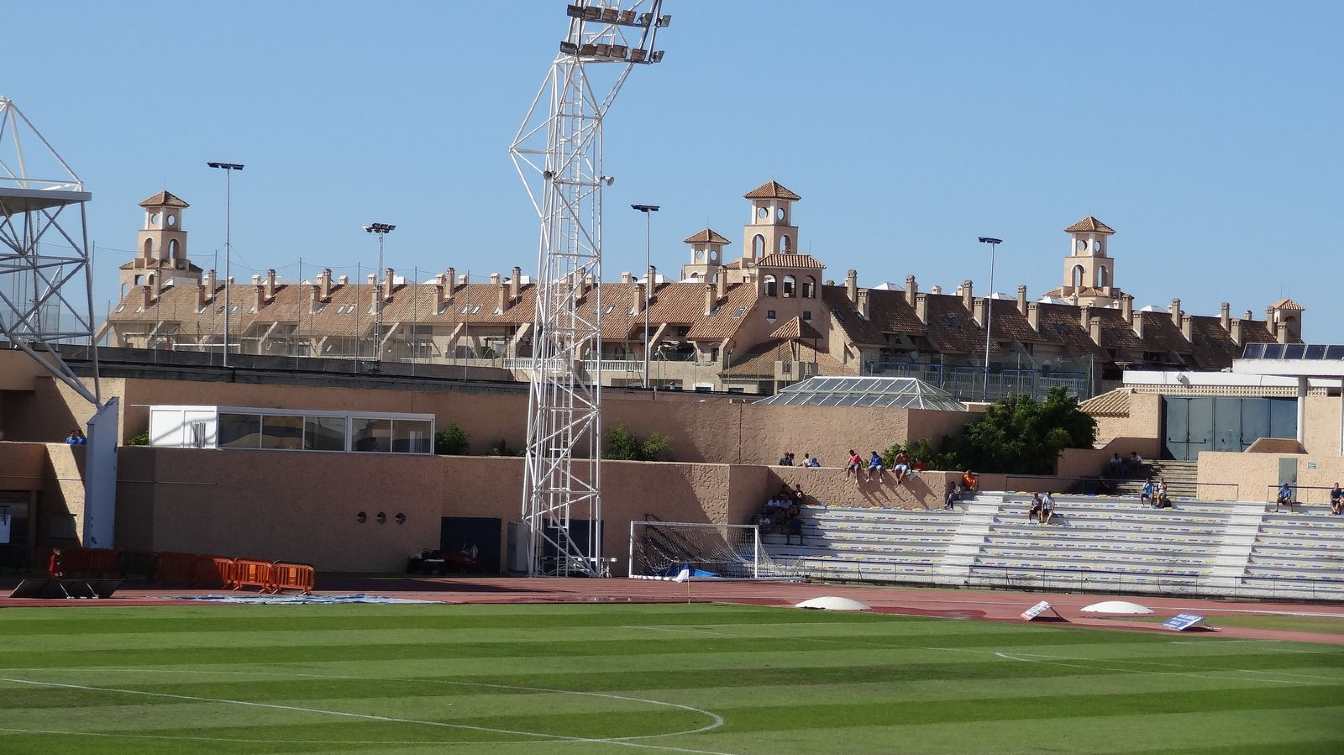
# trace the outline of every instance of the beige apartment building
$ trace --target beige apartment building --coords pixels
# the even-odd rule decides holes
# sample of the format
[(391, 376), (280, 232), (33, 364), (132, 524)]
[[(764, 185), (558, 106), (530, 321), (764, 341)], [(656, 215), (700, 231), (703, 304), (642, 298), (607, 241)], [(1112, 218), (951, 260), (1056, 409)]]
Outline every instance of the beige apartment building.
[[(1302, 307), (1289, 299), (1278, 300), (1257, 320), (1249, 310), (1234, 319), (1226, 302), (1217, 316), (1192, 315), (1174, 297), (1166, 309), (1135, 308), (1133, 295), (1118, 287), (1110, 242), (1116, 231), (1091, 215), (1069, 226), (1061, 286), (1033, 299), (1020, 284), (1014, 296), (976, 296), (969, 279), (949, 294), (937, 286), (922, 291), (914, 274), (899, 285), (860, 287), (858, 271), (849, 268), (839, 283), (826, 275), (826, 263), (799, 249), (795, 210), (802, 197), (772, 179), (744, 195), (749, 211), (739, 256), (729, 260), (730, 239), (710, 227), (686, 237), (689, 257), (674, 282), (651, 267), (641, 275), (622, 273), (615, 281), (584, 281), (584, 304), (602, 308), (602, 353), (585, 362), (608, 386), (641, 384), (647, 307), (651, 383), (663, 388), (763, 393), (814, 375), (909, 375), (978, 398), (986, 337), (993, 365), (989, 395), (1062, 385), (1087, 396), (1118, 385), (1124, 368), (1216, 370), (1228, 367), (1246, 342), (1300, 343)], [(505, 367), (524, 380), (531, 351), (535, 287), (518, 266), (475, 279), (451, 266), (424, 280), (409, 280), (390, 267), (361, 281), (322, 268), (302, 281), (281, 281), (272, 269), (248, 282), (226, 281), (190, 262), (183, 215), (188, 203), (164, 190), (142, 202), (145, 223), (138, 233), (136, 258), (121, 267), (123, 294), (100, 334), (109, 346), (221, 352), (228, 317), (231, 351), (251, 354), (336, 357)]]

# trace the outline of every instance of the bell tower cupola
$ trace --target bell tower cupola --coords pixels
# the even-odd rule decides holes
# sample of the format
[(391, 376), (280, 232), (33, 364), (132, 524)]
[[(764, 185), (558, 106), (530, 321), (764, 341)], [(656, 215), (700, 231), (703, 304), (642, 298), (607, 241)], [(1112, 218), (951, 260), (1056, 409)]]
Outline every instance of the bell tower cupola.
[(189, 262), (187, 246), (187, 234), (183, 226), (183, 214), (190, 204), (165, 189), (139, 203), (144, 210), (143, 226), (137, 232), (136, 255), (131, 263), (122, 266), (122, 282), (126, 287), (148, 283), (150, 271), (155, 273), (160, 285), (176, 280), (199, 282), (201, 270)]
[(796, 254), (798, 247), (798, 229), (792, 222), (792, 203), (801, 200), (800, 196), (772, 179), (743, 196), (749, 201), (751, 215), (744, 229), (744, 247), (742, 257), (745, 264), (753, 265), (766, 255), (771, 253)]
[(711, 228), (706, 228), (683, 240), (691, 247), (690, 262), (682, 266), (682, 279), (710, 283), (715, 282), (719, 268), (723, 263), (723, 255), (724, 247), (730, 244), (729, 240)]
[(1076, 300), (1079, 305), (1107, 306), (1116, 301), (1120, 293), (1114, 279), (1114, 259), (1109, 256), (1109, 246), (1114, 230), (1093, 216), (1087, 216), (1063, 230), (1069, 234), (1069, 251), (1064, 260), (1064, 275), (1060, 292), (1063, 297)]

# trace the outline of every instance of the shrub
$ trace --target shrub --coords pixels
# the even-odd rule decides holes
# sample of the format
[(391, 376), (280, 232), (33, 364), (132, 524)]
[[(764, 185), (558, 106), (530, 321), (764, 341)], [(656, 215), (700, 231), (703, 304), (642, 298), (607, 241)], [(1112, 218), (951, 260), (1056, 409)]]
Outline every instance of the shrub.
[(450, 423), (435, 434), (434, 443), (434, 453), (440, 455), (464, 455), (468, 453), (469, 449), (468, 437), (464, 430), (455, 424)]
[(894, 465), (896, 457), (900, 452), (905, 452), (911, 461), (923, 461), (928, 469), (937, 470), (949, 470), (961, 468), (955, 452), (943, 449), (951, 447), (953, 440), (945, 436), (940, 446), (936, 446), (926, 439), (913, 440), (906, 444), (896, 443), (887, 448), (882, 455), (884, 465), (890, 470)]
[(148, 446), (150, 442), (148, 431), (144, 431), (131, 436), (127, 440), (126, 445), (133, 446)]
[(652, 461), (661, 459), (666, 453), (670, 445), (669, 439), (664, 434), (654, 433), (644, 440), (640, 439), (623, 425), (618, 425), (607, 431), (604, 457), (611, 460)]

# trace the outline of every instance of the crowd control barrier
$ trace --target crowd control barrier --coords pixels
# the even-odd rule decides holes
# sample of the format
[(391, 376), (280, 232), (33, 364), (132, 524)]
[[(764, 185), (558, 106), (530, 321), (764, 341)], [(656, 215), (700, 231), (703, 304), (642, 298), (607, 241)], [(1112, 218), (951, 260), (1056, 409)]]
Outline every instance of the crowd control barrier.
[(173, 552), (164, 552), (155, 554), (84, 548), (60, 548), (60, 555), (53, 559), (54, 547), (38, 551), (39, 563), (46, 564), (53, 578), (59, 573), (63, 577), (109, 579), (122, 578), (132, 573), (141, 575), (153, 584), (172, 587), (239, 590), (252, 587), (267, 595), (292, 590), (308, 595), (315, 587), (316, 573), (311, 565)]

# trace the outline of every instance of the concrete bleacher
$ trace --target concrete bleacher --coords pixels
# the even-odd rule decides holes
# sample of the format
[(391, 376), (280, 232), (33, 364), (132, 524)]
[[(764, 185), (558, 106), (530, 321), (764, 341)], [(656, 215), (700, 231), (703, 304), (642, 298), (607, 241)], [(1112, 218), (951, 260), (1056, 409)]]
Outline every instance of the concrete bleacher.
[(912, 511), (876, 508), (809, 506), (802, 508), (804, 545), (788, 544), (784, 535), (764, 535), (763, 546), (779, 569), (813, 578), (1060, 590), (1344, 600), (1344, 516), (1330, 516), (1325, 507), (1301, 507), (1294, 513), (1276, 513), (1259, 502), (1206, 502), (1178, 499), (1173, 509), (1155, 510), (1131, 497), (1056, 495), (1056, 517), (1048, 526), (1026, 520), (1031, 494), (989, 492), (960, 503), (954, 511)]

